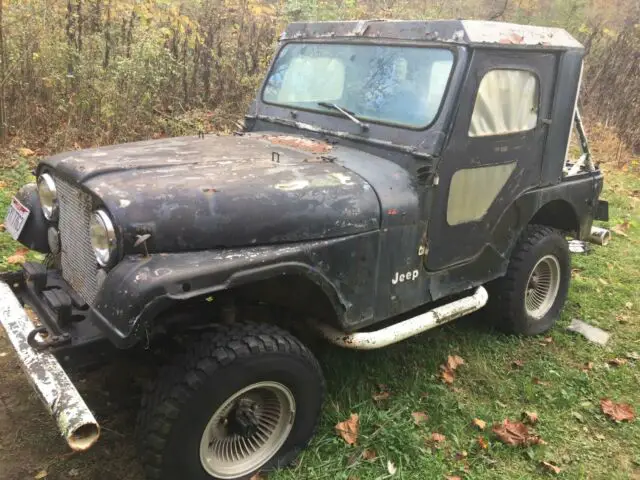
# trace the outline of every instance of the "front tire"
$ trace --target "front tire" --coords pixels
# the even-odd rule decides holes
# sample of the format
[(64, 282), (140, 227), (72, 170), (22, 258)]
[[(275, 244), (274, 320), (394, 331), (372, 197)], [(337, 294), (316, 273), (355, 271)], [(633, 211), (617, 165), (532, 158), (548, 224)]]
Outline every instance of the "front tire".
[(509, 333), (528, 335), (535, 335), (543, 333), (552, 328), (559, 318), (566, 301), (570, 282), (571, 262), (567, 241), (559, 231), (542, 225), (529, 225), (522, 234), (512, 254), (506, 275), (492, 283), (489, 288), (490, 298), (490, 312), (497, 321), (499, 327)]
[(315, 432), (324, 395), (324, 379), (317, 360), (295, 337), (275, 326), (265, 324), (237, 323), (206, 335), (189, 347), (187, 352), (162, 371), (154, 388), (144, 396), (138, 424), (139, 446), (147, 477), (153, 480), (174, 480), (180, 478), (192, 480), (233, 480), (248, 479), (258, 471), (274, 469), (288, 465), (307, 444)]

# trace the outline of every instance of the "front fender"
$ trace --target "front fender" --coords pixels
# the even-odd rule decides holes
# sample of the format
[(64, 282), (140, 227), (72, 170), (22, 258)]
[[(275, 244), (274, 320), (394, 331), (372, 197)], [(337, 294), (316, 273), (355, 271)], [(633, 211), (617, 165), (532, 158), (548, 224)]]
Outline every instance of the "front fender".
[[(283, 275), (303, 275), (320, 287), (331, 303), (339, 321), (344, 327), (374, 313), (370, 309), (374, 286), (374, 261), (377, 245), (377, 231), (373, 233), (333, 240), (284, 245), (168, 254), (154, 254), (147, 257), (127, 256), (107, 276), (91, 309), (90, 318), (119, 348), (128, 348), (146, 336), (146, 327), (159, 314), (178, 302)], [(362, 262), (349, 258), (356, 253), (366, 261)], [(368, 265), (371, 271), (362, 272), (363, 265)]]

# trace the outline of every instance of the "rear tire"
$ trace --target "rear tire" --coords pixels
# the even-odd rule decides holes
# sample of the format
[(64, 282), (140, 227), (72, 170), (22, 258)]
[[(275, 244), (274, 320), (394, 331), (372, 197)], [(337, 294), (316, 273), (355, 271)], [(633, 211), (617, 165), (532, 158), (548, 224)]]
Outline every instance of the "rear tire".
[(170, 366), (161, 371), (154, 388), (144, 396), (138, 422), (138, 444), (147, 477), (152, 480), (176, 480), (248, 479), (258, 471), (275, 469), (288, 465), (309, 442), (317, 427), (325, 389), (323, 376), (316, 359), (295, 337), (277, 327), (265, 324), (239, 323), (220, 328), (216, 333), (205, 334)]
[(498, 327), (509, 333), (528, 335), (535, 335), (543, 333), (552, 328), (559, 318), (567, 298), (571, 273), (571, 260), (567, 242), (560, 232), (549, 227), (538, 225), (529, 225), (522, 234), (512, 254), (506, 275), (489, 285), (491, 315), (496, 320)]

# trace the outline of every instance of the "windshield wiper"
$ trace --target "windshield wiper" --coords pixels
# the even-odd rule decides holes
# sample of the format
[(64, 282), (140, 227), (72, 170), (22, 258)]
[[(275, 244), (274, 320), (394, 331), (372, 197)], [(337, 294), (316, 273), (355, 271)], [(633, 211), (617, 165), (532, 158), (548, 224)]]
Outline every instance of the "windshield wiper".
[(360, 126), (363, 131), (369, 130), (369, 125), (364, 123), (356, 117), (354, 113), (340, 106), (335, 103), (326, 102), (320, 101), (322, 102), (317, 102), (317, 105), (327, 108), (335, 110), (343, 114), (343, 116)]

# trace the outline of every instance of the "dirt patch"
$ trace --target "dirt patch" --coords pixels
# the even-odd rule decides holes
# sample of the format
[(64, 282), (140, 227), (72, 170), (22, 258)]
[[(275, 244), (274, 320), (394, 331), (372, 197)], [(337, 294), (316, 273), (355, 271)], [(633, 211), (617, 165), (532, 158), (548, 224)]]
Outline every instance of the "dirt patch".
[(59, 434), (56, 425), (29, 384), (8, 341), (0, 330), (0, 480), (32, 480), (39, 472), (47, 471), (46, 480), (144, 480), (142, 469), (137, 459), (133, 441), (135, 418), (141, 390), (129, 372), (120, 363), (87, 373), (75, 379), (78, 388), (87, 401), (103, 428), (100, 440), (90, 451), (83, 453), (73, 453)]

